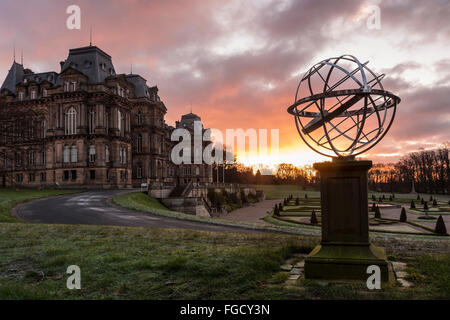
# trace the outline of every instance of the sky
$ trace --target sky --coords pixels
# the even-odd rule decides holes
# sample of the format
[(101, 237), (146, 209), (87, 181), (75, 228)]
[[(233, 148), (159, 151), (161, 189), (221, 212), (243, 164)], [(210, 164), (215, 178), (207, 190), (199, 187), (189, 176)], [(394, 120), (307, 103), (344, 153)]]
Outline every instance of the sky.
[[(88, 45), (91, 26), (94, 44), (111, 55), (117, 73), (129, 73), (132, 65), (133, 72), (142, 75), (150, 85), (158, 85), (160, 96), (167, 108), (166, 123), (172, 124), (190, 110), (199, 115), (206, 127), (221, 129), (279, 129), (279, 154), (258, 159), (254, 155), (242, 160), (249, 165), (261, 161), (271, 165), (281, 162), (303, 165), (326, 159), (308, 148), (299, 137), (293, 117), (285, 111), (293, 102), (300, 76), (314, 64), (324, 59), (350, 53), (362, 61), (370, 61), (368, 66), (377, 73), (385, 73), (384, 87), (402, 98), (393, 126), (381, 142), (363, 156), (376, 162), (395, 162), (408, 152), (436, 148), (450, 140), (450, 0), (342, 0), (338, 1), (308, 0), (189, 0), (144, 1), (140, 0), (52, 1), (0, 0), (0, 82), (5, 78), (13, 59), (13, 46), (18, 61), (23, 50), (24, 65), (35, 72), (60, 71), (59, 62), (67, 58), (68, 49)], [(75, 4), (81, 8), (81, 30), (68, 30), (66, 7)], [(373, 20), (379, 8), (379, 20)]]

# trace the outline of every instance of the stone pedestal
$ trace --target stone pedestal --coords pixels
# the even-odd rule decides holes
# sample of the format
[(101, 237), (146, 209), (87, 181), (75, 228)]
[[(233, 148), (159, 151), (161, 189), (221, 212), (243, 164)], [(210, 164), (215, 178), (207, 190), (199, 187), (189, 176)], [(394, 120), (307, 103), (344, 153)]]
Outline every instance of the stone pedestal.
[(321, 182), (321, 204), (322, 242), (308, 256), (305, 261), (305, 278), (310, 279), (343, 280), (366, 280), (370, 275), (366, 273), (368, 265), (376, 265), (380, 267), (382, 281), (389, 281), (389, 270), (385, 252), (383, 248), (372, 245), (369, 241), (367, 173), (372, 166), (372, 161), (361, 161), (336, 159), (331, 162), (315, 163), (314, 168), (319, 171)]

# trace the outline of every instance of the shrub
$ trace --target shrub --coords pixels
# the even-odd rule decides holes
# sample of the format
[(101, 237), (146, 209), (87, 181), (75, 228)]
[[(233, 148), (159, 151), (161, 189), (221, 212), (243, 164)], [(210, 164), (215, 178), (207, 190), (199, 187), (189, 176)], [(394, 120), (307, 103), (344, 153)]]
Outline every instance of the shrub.
[(415, 209), (416, 208), (414, 200), (411, 200), (410, 207), (411, 209)]
[(375, 214), (375, 218), (380, 219), (381, 219), (381, 214), (380, 210), (378, 206), (376, 206)]
[(445, 225), (444, 221), (442, 217), (442, 215), (441, 214), (437, 220), (435, 228), (435, 233), (444, 235), (447, 234), (446, 226)]
[(311, 215), (311, 219), (310, 220), (311, 224), (317, 224), (318, 222), (314, 208)]
[(400, 218), (400, 222), (406, 222), (407, 220), (407, 216), (406, 211), (404, 207), (403, 206), (401, 211)]

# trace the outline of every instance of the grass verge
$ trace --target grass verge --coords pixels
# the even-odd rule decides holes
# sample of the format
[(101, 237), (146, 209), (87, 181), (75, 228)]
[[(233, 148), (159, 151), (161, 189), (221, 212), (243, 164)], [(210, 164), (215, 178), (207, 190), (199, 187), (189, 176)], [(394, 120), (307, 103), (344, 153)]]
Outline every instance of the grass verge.
[(0, 222), (19, 222), (21, 221), (11, 215), (10, 210), (15, 206), (23, 202), (40, 198), (59, 195), (69, 194), (83, 192), (80, 190), (64, 190), (46, 189), (42, 190), (28, 189), (22, 189), (18, 190), (10, 189), (4, 189), (0, 191)]
[(125, 208), (147, 213), (184, 220), (227, 226), (237, 227), (241, 227), (253, 230), (287, 232), (285, 233), (302, 234), (310, 234), (308, 228), (301, 229), (297, 227), (293, 228), (280, 227), (276, 225), (267, 225), (269, 226), (219, 219), (192, 215), (170, 210), (161, 204), (158, 200), (140, 192), (136, 192), (115, 196), (112, 200), (112, 202), (117, 205)]

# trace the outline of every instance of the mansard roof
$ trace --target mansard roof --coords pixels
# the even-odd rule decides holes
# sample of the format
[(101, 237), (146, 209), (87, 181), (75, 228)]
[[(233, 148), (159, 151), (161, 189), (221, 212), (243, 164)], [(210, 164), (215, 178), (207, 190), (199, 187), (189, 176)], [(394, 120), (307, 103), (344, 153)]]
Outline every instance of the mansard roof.
[(51, 71), (52, 72), (35, 73), (29, 74), (25, 74), (22, 81), (26, 79), (26, 80), (31, 82), (32, 81), (39, 83), (46, 81), (52, 84), (52, 85), (56, 85), (58, 81), (58, 73)]
[(115, 75), (115, 70), (112, 61), (111, 56), (106, 53), (102, 50), (95, 46), (89, 46), (85, 47), (71, 49), (70, 48), (68, 58), (63, 62), (61, 72), (70, 67), (71, 67), (81, 72), (87, 76), (90, 83), (97, 83), (103, 82), (109, 75)]
[(12, 93), (16, 93), (16, 86), (19, 84), (25, 85), (29, 82), (41, 83), (45, 81), (49, 82), (53, 85), (61, 84), (61, 75), (70, 72), (70, 70), (74, 70), (87, 77), (88, 83), (104, 83), (109, 79), (121, 77), (127, 82), (134, 86), (134, 97), (139, 98), (151, 98), (159, 91), (155, 85), (151, 87), (147, 85), (147, 80), (138, 74), (129, 74), (117, 75), (112, 62), (111, 56), (96, 46), (87, 46), (83, 47), (70, 49), (66, 60), (61, 62), (61, 71), (59, 74), (53, 71), (49, 72), (35, 73), (28, 69), (24, 69), (23, 65), (14, 61), (0, 90), (1, 92), (5, 89)]
[(1, 87), (1, 90), (6, 89), (13, 93), (15, 93), (16, 89), (16, 84), (21, 82), (23, 81), (24, 73), (24, 69), (22, 64), (19, 64), (15, 61), (14, 61), (3, 83)]

